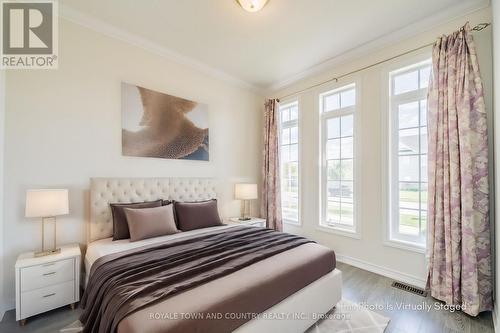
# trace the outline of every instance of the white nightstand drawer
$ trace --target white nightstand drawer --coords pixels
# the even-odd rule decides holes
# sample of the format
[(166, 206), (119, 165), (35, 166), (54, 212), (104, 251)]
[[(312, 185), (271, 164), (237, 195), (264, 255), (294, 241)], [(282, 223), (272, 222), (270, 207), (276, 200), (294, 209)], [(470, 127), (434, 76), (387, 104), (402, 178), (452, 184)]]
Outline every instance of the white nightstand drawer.
[(21, 317), (24, 318), (63, 306), (75, 302), (75, 282), (73, 279), (72, 281), (66, 282), (56, 285), (21, 293)]
[(27, 252), (19, 255), (15, 265), (16, 279), (16, 320), (24, 322), (27, 317), (70, 304), (72, 305), (79, 301), (80, 269), (81, 252), (78, 244), (62, 245), (60, 253), (37, 257), (34, 252)]
[(51, 262), (34, 266), (22, 268), (20, 272), (21, 276), (21, 291), (23, 292), (49, 286), (67, 281), (71, 281), (75, 279), (74, 274), (74, 258)]

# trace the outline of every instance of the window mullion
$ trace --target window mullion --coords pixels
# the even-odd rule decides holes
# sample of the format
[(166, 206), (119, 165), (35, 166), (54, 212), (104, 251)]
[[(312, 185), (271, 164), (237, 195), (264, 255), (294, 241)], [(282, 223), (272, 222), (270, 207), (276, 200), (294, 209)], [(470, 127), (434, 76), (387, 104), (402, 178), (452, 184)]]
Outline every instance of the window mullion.
[[(341, 162), (340, 163), (339, 186), (339, 215), (340, 219), (339, 221), (341, 224), (343, 220), (342, 207), (343, 209), (342, 190), (342, 185), (343, 181), (342, 176), (342, 166)], [(340, 115), (337, 117), (339, 120), (339, 157), (340, 161), (341, 161), (342, 158), (342, 141), (343, 141), (341, 137), (342, 133), (342, 118)]]
[[(419, 237), (421, 237), (422, 229), (421, 223), (422, 217), (421, 200), (422, 190), (422, 177), (421, 172), (422, 158), (421, 151), (422, 153), (421, 144), (421, 118), (420, 113), (421, 103), (419, 99), (418, 104), (418, 120), (419, 128), (418, 133), (419, 153), (419, 157), (418, 159), (419, 163), (418, 168), (419, 178), (419, 187), (418, 185), (419, 193)], [(420, 84), (420, 70), (419, 73), (419, 86)]]

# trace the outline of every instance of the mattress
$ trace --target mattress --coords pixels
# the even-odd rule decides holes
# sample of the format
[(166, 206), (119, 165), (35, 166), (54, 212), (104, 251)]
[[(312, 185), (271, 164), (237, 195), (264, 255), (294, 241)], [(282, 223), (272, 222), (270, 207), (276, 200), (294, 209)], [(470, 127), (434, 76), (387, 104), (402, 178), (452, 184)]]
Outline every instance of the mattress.
[[(306, 243), (252, 264), (237, 271), (181, 292), (130, 314), (120, 321), (116, 331), (120, 333), (133, 333), (137, 332), (152, 333), (200, 332), (229, 332), (249, 321), (256, 318), (259, 314), (332, 271), (336, 265), (334, 251), (315, 243)], [(196, 230), (132, 243), (127, 240), (113, 242), (109, 239), (97, 241), (89, 245), (85, 261), (88, 273), (94, 261), (103, 256), (142, 247), (146, 245), (164, 242), (196, 234), (208, 233), (223, 228), (229, 228), (233, 226), (225, 226)]]
[(84, 262), (85, 266), (85, 285), (87, 283), (91, 267), (96, 260), (106, 255), (118, 253), (145, 246), (158, 243), (166, 242), (188, 236), (206, 233), (216, 230), (221, 230), (234, 227), (236, 225), (228, 225), (226, 226), (219, 226), (206, 228), (183, 232), (171, 235), (156, 237), (134, 242), (130, 242), (130, 239), (125, 239), (113, 241), (111, 237), (95, 241), (88, 244)]

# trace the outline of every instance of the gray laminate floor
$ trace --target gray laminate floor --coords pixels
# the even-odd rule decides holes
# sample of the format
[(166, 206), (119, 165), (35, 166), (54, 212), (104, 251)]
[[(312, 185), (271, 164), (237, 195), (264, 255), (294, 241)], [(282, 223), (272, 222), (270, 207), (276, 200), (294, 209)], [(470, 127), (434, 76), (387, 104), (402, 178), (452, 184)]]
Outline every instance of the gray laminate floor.
[[(443, 332), (450, 333), (494, 333), (491, 313), (483, 313), (475, 319), (460, 312), (452, 313), (448, 311), (435, 309), (435, 300), (429, 297), (425, 298), (408, 293), (391, 287), (392, 280), (339, 262), (338, 267), (343, 273), (343, 298), (350, 300), (357, 303), (362, 303), (374, 311), (391, 319), (385, 333), (439, 333)], [(15, 320), (15, 314), (13, 310), (7, 312), (0, 324), (0, 333), (58, 333), (59, 329), (68, 325), (77, 320), (81, 310), (70, 310), (68, 306), (48, 313), (30, 318), (25, 326), (19, 326)], [(432, 308), (430, 311), (420, 311), (412, 309), (397, 309), (400, 304), (419, 306), (426, 304)]]
[[(492, 317), (490, 312), (485, 312), (474, 318), (460, 312), (452, 313), (446, 310), (436, 310), (434, 306), (442, 304), (429, 296), (425, 298), (390, 287), (393, 280), (339, 262), (338, 267), (343, 273), (343, 298), (358, 303), (366, 303), (372, 310), (389, 318), (390, 321), (385, 333), (439, 333), (443, 332), (450, 333), (494, 333)], [(401, 309), (396, 308), (402, 304), (417, 306), (424, 304), (432, 307), (430, 311), (425, 310)]]

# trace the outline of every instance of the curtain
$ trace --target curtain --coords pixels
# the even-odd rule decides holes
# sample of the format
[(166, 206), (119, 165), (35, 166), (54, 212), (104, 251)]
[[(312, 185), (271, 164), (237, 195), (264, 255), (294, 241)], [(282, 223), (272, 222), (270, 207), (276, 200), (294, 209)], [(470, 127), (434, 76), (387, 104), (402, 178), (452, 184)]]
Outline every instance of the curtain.
[(281, 205), (280, 190), (280, 174), (279, 151), (279, 102), (276, 98), (265, 102), (264, 127), (264, 142), (262, 176), (263, 180), (261, 202), (261, 216), (267, 219), (267, 227), (278, 231), (282, 231)]
[(432, 58), (433, 68), (428, 97), (428, 237), (427, 241), (428, 275), (427, 283), (433, 297), (452, 305), (460, 305), (465, 313), (476, 316), (479, 312), (492, 309), (492, 279), (489, 214), (488, 161), (487, 123), (482, 81), (480, 75), (476, 51), (469, 25), (467, 24), (462, 28), (449, 36), (440, 37), (434, 45)]

